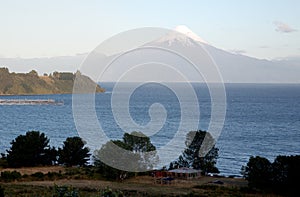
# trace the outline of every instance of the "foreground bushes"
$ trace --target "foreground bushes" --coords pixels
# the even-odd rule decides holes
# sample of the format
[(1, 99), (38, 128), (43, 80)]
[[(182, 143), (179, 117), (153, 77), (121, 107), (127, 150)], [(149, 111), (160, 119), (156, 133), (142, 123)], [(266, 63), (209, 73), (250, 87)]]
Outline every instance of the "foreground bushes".
[(22, 177), (20, 173), (16, 171), (11, 171), (13, 172), (7, 171), (3, 171), (5, 172), (1, 172), (1, 180), (8, 182), (11, 181), (17, 180), (21, 178)]
[(283, 194), (294, 194), (297, 192), (299, 183), (300, 173), (300, 155), (295, 156), (278, 156), (272, 164), (268, 159), (258, 156), (254, 157), (250, 157), (249, 161), (246, 166), (242, 166), (242, 173), (244, 177), (249, 183), (249, 187), (267, 190), (271, 190)]

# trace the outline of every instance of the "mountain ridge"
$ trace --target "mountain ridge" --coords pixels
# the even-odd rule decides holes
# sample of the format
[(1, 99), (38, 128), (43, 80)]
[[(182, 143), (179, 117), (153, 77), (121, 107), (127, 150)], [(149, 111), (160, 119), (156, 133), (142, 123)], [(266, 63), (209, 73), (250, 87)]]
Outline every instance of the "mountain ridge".
[[(197, 51), (192, 51), (198, 48), (193, 46), (199, 45), (206, 50), (216, 64), (223, 78), (225, 83), (300, 83), (299, 72), (300, 74), (300, 57), (294, 58), (292, 59), (286, 58), (279, 60), (270, 60), (252, 57), (242, 54), (236, 54), (216, 47), (209, 43), (209, 44), (185, 26), (179, 26), (174, 32), (170, 31), (171, 34), (162, 37), (155, 41), (157, 45), (161, 46), (165, 48), (170, 48), (172, 44), (177, 47), (191, 47), (191, 53), (197, 56)], [(13, 71), (22, 70), (22, 72), (29, 72), (27, 70), (38, 69), (39, 73), (41, 74), (45, 72), (49, 73), (55, 70), (64, 71), (72, 71), (74, 72), (79, 69), (82, 64), (82, 62), (89, 61), (91, 69), (97, 69), (107, 63), (107, 59), (115, 57), (113, 55), (106, 57), (102, 54), (93, 53), (81, 55), (57, 57), (48, 58), (28, 59), (0, 58), (0, 65), (12, 68)], [(113, 80), (119, 69), (112, 71), (106, 80)], [(99, 79), (96, 77), (90, 76), (94, 81)], [(166, 76), (166, 80), (169, 81), (173, 79)], [(124, 65), (119, 64), (119, 68)], [(135, 81), (140, 80), (136, 77)], [(151, 72), (148, 74), (157, 74)], [(162, 56), (160, 60), (164, 60)], [(171, 63), (176, 63), (175, 61)]]

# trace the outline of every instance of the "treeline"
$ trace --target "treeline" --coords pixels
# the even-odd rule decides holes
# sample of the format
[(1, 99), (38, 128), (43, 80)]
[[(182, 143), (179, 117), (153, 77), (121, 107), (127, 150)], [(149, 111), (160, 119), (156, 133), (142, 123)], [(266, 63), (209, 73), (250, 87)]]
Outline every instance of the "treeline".
[(30, 131), (24, 135), (20, 135), (15, 139), (11, 142), (11, 146), (9, 150), (7, 150), (7, 154), (2, 154), (0, 165), (3, 167), (11, 167), (15, 168), (22, 167), (30, 167), (51, 165), (62, 164), (68, 166), (72, 166), (76, 165), (80, 166), (84, 166), (89, 159), (89, 148), (85, 147), (83, 142), (81, 138), (76, 136), (67, 138), (64, 142), (62, 148), (50, 147), (49, 142), (50, 140), (46, 137), (44, 133), (40, 133), (39, 131)]
[(255, 156), (257, 157), (250, 157), (250, 158), (246, 166), (243, 166), (241, 172), (244, 178), (248, 181), (249, 187), (259, 189), (264, 191), (268, 191), (286, 195), (290, 195), (292, 196), (299, 193), (300, 173), (300, 154), (295, 156), (277, 156), (273, 163), (272, 163), (267, 159), (263, 157)]
[[(38, 131), (29, 131), (24, 135), (20, 135), (13, 140), (9, 149), (6, 154), (1, 153), (0, 166), (5, 167), (14, 167), (12, 168), (23, 167), (45, 166), (54, 165), (63, 165), (68, 167), (73, 166), (87, 166), (91, 155), (88, 148), (80, 137), (70, 137), (65, 140), (61, 148), (51, 147), (49, 144), (49, 139), (45, 134)], [(112, 140), (103, 145), (100, 150), (95, 151), (92, 156), (93, 166), (96, 172), (106, 179), (116, 180), (116, 179), (129, 177), (138, 173), (129, 172), (114, 167), (119, 165), (118, 161), (113, 159), (114, 156), (126, 161), (126, 165), (132, 166), (139, 171), (151, 171), (158, 160), (156, 153), (156, 147), (151, 143), (150, 138), (139, 132), (133, 132), (130, 134), (126, 132), (121, 140)], [(187, 167), (197, 169), (201, 169), (204, 174), (211, 172), (219, 172), (215, 165), (218, 157), (218, 150), (214, 145), (214, 140), (208, 132), (204, 131), (192, 131), (187, 134), (186, 141), (187, 147), (176, 161), (171, 162), (169, 169), (183, 167)], [(211, 151), (205, 156), (201, 155), (200, 150), (206, 136), (208, 138), (207, 143), (211, 143)], [(129, 152), (129, 154), (123, 154), (114, 148), (115, 145)], [(102, 161), (103, 157), (111, 158), (110, 165)]]

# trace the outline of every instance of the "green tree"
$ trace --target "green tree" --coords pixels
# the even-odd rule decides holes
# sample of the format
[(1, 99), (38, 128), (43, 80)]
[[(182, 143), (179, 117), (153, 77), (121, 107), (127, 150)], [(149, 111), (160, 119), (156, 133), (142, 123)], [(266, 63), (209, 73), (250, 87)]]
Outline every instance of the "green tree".
[[(122, 140), (118, 140), (110, 141), (103, 145), (99, 151), (95, 151), (94, 158), (94, 164), (98, 169), (101, 174), (105, 177), (111, 179), (117, 179), (123, 176), (127, 176), (132, 175), (127, 172), (111, 167), (112, 166), (120, 166), (121, 165), (119, 161), (121, 160), (127, 162), (124, 162), (126, 166), (130, 166), (133, 169), (138, 169), (135, 171), (144, 170), (151, 170), (158, 159), (155, 146), (151, 143), (150, 138), (146, 136), (140, 132), (132, 132), (131, 134), (125, 133)], [(118, 158), (117, 160), (111, 159), (111, 166), (106, 164), (100, 159), (106, 157), (111, 157), (111, 155), (114, 155), (114, 158)], [(130, 151), (125, 154), (121, 151), (115, 150), (115, 145), (121, 148)]]
[(58, 160), (58, 150), (54, 147), (49, 148), (45, 149), (45, 154), (44, 163), (48, 164), (52, 164), (53, 165), (57, 164)]
[(155, 146), (151, 143), (150, 138), (144, 135), (143, 133), (139, 132), (132, 132), (131, 134), (127, 133), (124, 134), (123, 139), (123, 144), (127, 146), (127, 150), (130, 150), (134, 152), (143, 152), (154, 151), (156, 150)]
[(198, 130), (200, 131), (192, 131), (187, 134), (186, 139), (186, 145), (187, 147), (177, 160), (171, 163), (169, 169), (173, 168), (186, 167), (191, 168), (198, 169), (202, 170), (202, 173), (205, 174), (210, 172), (213, 173), (219, 173), (219, 171), (216, 166), (215, 167), (217, 161), (218, 155), (218, 148), (215, 147), (215, 141), (211, 135), (211, 134), (205, 131)]
[(38, 75), (37, 71), (33, 70), (28, 73), (29, 75), (34, 77), (38, 77)]
[(89, 153), (89, 149), (86, 147), (84, 147), (85, 145), (81, 138), (76, 136), (74, 137), (68, 137), (64, 142), (63, 149), (59, 148), (58, 153), (59, 151), (59, 162), (67, 166), (76, 166), (74, 165), (84, 166), (87, 162), (89, 159), (90, 154)]
[(73, 73), (66, 72), (62, 72), (60, 73), (59, 74), (59, 80), (74, 80), (75, 76)]
[(272, 186), (274, 191), (284, 194), (288, 194), (292, 196), (291, 194), (294, 193), (298, 192), (298, 186), (300, 174), (300, 155), (292, 156), (281, 156), (281, 155), (276, 157), (276, 158), (272, 164), (272, 175), (273, 173), (272, 182)]
[(45, 135), (44, 133), (40, 133), (39, 131), (31, 131), (26, 133), (26, 135), (19, 135), (16, 139), (11, 142), (11, 146), (10, 150), (7, 150), (7, 161), (9, 166), (12, 167), (33, 166), (42, 165), (51, 165), (54, 161), (54, 156), (49, 156), (50, 151), (52, 153), (50, 154), (55, 154), (53, 147), (52, 150), (49, 145), (49, 140)]
[(243, 166), (241, 172), (244, 178), (247, 180), (250, 187), (261, 188), (266, 188), (270, 187), (272, 180), (272, 166), (271, 162), (267, 159), (262, 157), (257, 156), (255, 157), (251, 156), (246, 166)]
[(281, 156), (277, 156), (272, 164), (268, 159), (258, 156), (254, 157), (250, 157), (249, 161), (248, 161), (247, 165), (242, 167), (242, 174), (248, 181), (249, 187), (257, 188), (264, 190), (269, 190), (287, 196), (294, 196), (299, 193), (298, 189), (300, 173), (300, 155), (292, 156)]

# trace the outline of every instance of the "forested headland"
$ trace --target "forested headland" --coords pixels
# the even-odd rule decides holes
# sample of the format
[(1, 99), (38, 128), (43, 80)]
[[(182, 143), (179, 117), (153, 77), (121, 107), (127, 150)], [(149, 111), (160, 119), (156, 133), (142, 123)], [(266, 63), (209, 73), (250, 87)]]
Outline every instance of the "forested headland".
[(92, 86), (96, 87), (95, 92), (104, 92), (105, 90), (97, 84), (91, 79), (87, 76), (83, 75), (78, 71), (76, 73), (66, 72), (55, 72), (48, 74), (43, 74), (43, 76), (39, 76), (37, 72), (33, 70), (28, 73), (19, 73), (11, 72), (6, 68), (0, 68), (0, 95), (21, 95), (44, 94), (65, 94), (72, 93), (73, 89), (74, 82), (76, 77), (80, 76), (81, 83), (86, 84), (84, 85)]

